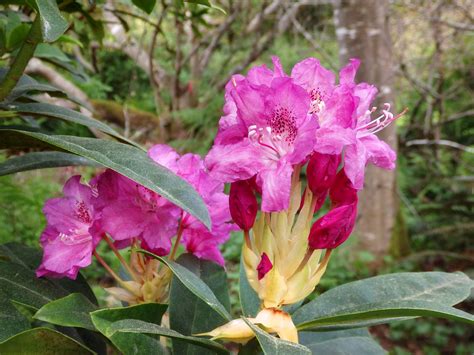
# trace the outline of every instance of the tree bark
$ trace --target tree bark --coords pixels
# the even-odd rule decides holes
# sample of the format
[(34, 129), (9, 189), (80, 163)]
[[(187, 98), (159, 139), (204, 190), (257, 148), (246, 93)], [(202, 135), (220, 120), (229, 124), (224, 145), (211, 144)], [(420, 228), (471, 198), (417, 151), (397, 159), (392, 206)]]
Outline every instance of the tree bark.
[[(393, 106), (394, 98), (392, 88), (394, 73), (394, 64), (392, 60), (392, 48), (388, 20), (389, 2), (385, 0), (336, 0), (334, 4), (335, 11), (334, 16), (339, 47), (339, 54), (342, 66), (352, 57), (358, 57), (361, 61), (361, 66), (357, 76), (358, 80), (375, 84), (379, 90), (375, 105), (381, 108), (386, 101)], [(360, 247), (373, 253), (376, 257), (376, 264), (382, 262), (382, 257), (389, 252), (390, 242), (394, 229), (398, 207), (398, 201), (396, 191), (396, 175), (394, 171), (387, 171), (369, 164), (367, 168), (364, 188), (359, 195), (359, 215), (355, 231), (360, 243)], [(392, 125), (378, 133), (379, 137), (385, 141), (396, 151), (397, 143), (396, 126)]]

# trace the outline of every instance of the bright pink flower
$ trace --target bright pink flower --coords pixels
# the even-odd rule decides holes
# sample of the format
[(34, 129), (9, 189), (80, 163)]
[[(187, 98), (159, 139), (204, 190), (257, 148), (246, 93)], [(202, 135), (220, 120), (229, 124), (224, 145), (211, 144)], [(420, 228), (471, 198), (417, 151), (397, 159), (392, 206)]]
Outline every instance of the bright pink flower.
[(317, 203), (315, 207), (315, 211), (319, 210), (325, 200), (329, 190), (334, 183), (339, 165), (341, 161), (340, 155), (330, 154), (322, 154), (315, 152), (311, 157), (308, 164), (306, 172), (308, 181), (308, 186), (317, 200)]
[(243, 181), (238, 181), (231, 184), (229, 196), (229, 204), (231, 216), (236, 224), (242, 229), (247, 231), (251, 229), (254, 224), (258, 209), (258, 203), (253, 188), (248, 180)]
[(97, 214), (92, 202), (94, 193), (90, 187), (80, 183), (81, 176), (73, 176), (65, 184), (63, 190), (64, 197), (51, 199), (46, 202), (43, 210), (47, 220), (47, 226), (41, 236), (40, 241), (43, 248), (43, 259), (36, 272), (37, 276), (64, 277), (75, 279), (80, 269), (90, 265), (92, 254), (101, 237), (98, 224), (94, 224)]
[(331, 188), (329, 193), (332, 205), (330, 211), (315, 222), (311, 229), (309, 237), (309, 247), (312, 249), (331, 249), (335, 248), (347, 240), (354, 227), (357, 214), (357, 205), (358, 201), (357, 194), (357, 190), (353, 188), (352, 184), (345, 174), (343, 169), (337, 175)]
[(210, 213), (212, 227), (210, 232), (199, 220), (182, 210), (181, 224), (182, 232), (182, 242), (185, 246), (188, 252), (192, 253), (200, 258), (212, 260), (222, 265), (224, 264), (224, 260), (219, 250), (219, 246), (227, 240), (231, 231), (236, 230), (236, 226), (231, 222), (232, 220), (229, 209), (229, 198), (224, 192), (224, 184), (210, 176), (206, 169), (202, 160), (197, 154), (186, 154), (180, 157), (172, 148), (166, 145), (155, 145), (148, 152), (149, 156), (156, 162), (168, 168), (191, 184), (198, 192), (202, 197)]
[(317, 122), (312, 116), (308, 114), (310, 106), (310, 98), (308, 93), (301, 87), (294, 84), (291, 78), (280, 76), (284, 73), (265, 76), (263, 71), (249, 79), (232, 80), (233, 88), (229, 86), (237, 111), (234, 124), (226, 129), (239, 133), (239, 141), (234, 134), (233, 140), (224, 140), (219, 136), (223, 134), (220, 130), (213, 147), (206, 158), (206, 164), (213, 176), (221, 181), (230, 182), (249, 179), (256, 175), (256, 181), (262, 191), (262, 211), (279, 211), (287, 208), (289, 203), (290, 184), (293, 165), (303, 162), (311, 151), (314, 145)]
[(171, 246), (171, 239), (177, 231), (180, 209), (158, 194), (111, 170), (107, 170), (96, 179), (98, 193), (97, 206), (102, 209), (101, 223), (104, 230), (122, 247), (129, 245), (134, 238), (142, 241), (142, 247), (153, 252), (158, 255), (165, 255), (169, 253)]
[(261, 260), (257, 267), (258, 276), (258, 280), (260, 280), (265, 277), (265, 276), (273, 267), (273, 265), (268, 257), (266, 253), (262, 253), (261, 258)]

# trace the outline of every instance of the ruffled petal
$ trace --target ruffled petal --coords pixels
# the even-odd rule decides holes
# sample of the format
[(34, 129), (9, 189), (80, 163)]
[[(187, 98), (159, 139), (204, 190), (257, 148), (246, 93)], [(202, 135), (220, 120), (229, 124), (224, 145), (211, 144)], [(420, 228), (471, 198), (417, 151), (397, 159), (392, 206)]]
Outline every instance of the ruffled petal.
[(381, 140), (375, 135), (371, 134), (360, 139), (362, 145), (364, 145), (367, 152), (369, 162), (377, 166), (382, 168), (391, 170), (395, 168), (396, 154), (388, 144)]
[(262, 188), (262, 202), (261, 209), (265, 212), (274, 212), (287, 209), (289, 205), (291, 181), (291, 177), (293, 170), (293, 168), (291, 164), (283, 160), (281, 160), (278, 164), (273, 167), (262, 170), (257, 177), (257, 182)]
[(314, 146), (314, 151), (324, 154), (340, 154), (345, 146), (349, 145), (354, 144), (356, 139), (356, 135), (355, 131), (349, 128), (342, 128), (335, 126), (337, 127), (323, 127), (319, 128), (316, 132), (316, 142)]
[(179, 159), (179, 155), (174, 149), (167, 145), (163, 144), (158, 144), (151, 147), (148, 151), (148, 156), (157, 163), (169, 169), (174, 172), (178, 171), (177, 170), (177, 160)]
[(323, 98), (331, 94), (334, 88), (335, 80), (335, 75), (331, 71), (324, 68), (316, 58), (308, 58), (294, 65), (290, 76), (293, 78), (295, 83), (303, 87), (307, 91), (309, 92), (314, 89), (319, 91)]
[(354, 82), (357, 71), (360, 65), (360, 60), (356, 58), (351, 58), (346, 66), (340, 71), (339, 76), (339, 81), (341, 85), (347, 85), (351, 86), (354, 85)]
[(247, 180), (253, 176), (264, 166), (263, 163), (261, 153), (248, 139), (246, 139), (238, 143), (229, 145), (214, 145), (208, 154), (205, 159), (205, 164), (211, 175), (216, 179), (222, 182), (232, 182), (240, 180)]
[(365, 167), (367, 163), (367, 152), (365, 146), (358, 141), (356, 143), (351, 145), (346, 148), (344, 155), (344, 169), (347, 176), (352, 183), (353, 187), (358, 190), (362, 189), (364, 184), (365, 171)]

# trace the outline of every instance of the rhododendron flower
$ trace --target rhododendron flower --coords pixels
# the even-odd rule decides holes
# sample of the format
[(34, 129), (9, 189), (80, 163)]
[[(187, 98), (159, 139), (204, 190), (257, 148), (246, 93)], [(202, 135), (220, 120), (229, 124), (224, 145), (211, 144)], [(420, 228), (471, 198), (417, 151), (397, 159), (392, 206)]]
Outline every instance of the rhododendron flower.
[[(288, 208), (293, 165), (303, 162), (311, 152), (314, 145), (317, 122), (308, 112), (310, 107), (310, 96), (303, 88), (294, 84), (291, 78), (278, 76), (267, 78), (262, 72), (257, 75), (260, 80), (258, 86), (255, 80), (240, 78), (232, 82), (231, 96), (236, 106), (236, 113), (235, 122), (219, 133), (214, 146), (206, 158), (206, 163), (213, 176), (222, 181), (229, 182), (249, 179), (256, 175), (256, 181), (262, 192), (262, 211), (278, 211)], [(230, 130), (234, 132), (232, 140), (224, 140), (219, 138), (220, 134), (225, 134)]]
[(244, 181), (238, 181), (231, 184), (229, 195), (229, 206), (231, 215), (233, 220), (242, 230), (247, 231), (254, 225), (256, 216), (258, 211), (258, 203), (253, 189), (252, 184), (248, 179)]
[(166, 145), (155, 145), (148, 152), (149, 156), (156, 162), (168, 168), (183, 178), (193, 186), (202, 197), (209, 211), (211, 220), (211, 231), (208, 230), (201, 222), (191, 215), (186, 212), (182, 211), (180, 226), (180, 232), (182, 236), (181, 242), (184, 244), (188, 252), (192, 253), (200, 258), (212, 260), (224, 266), (224, 260), (220, 252), (218, 247), (228, 239), (231, 231), (236, 229), (235, 225), (230, 223), (232, 220), (229, 209), (229, 198), (224, 192), (224, 184), (210, 176), (206, 169), (202, 160), (197, 154), (186, 154), (180, 157), (172, 148)]
[(306, 172), (308, 181), (308, 186), (315, 196), (317, 200), (315, 211), (319, 210), (325, 200), (329, 190), (334, 183), (339, 165), (341, 161), (340, 155), (330, 154), (322, 154), (315, 152), (311, 157), (308, 163)]
[(47, 225), (41, 236), (40, 241), (43, 248), (43, 259), (36, 273), (38, 277), (44, 276), (76, 278), (79, 270), (91, 264), (92, 253), (100, 239), (99, 226), (96, 222), (97, 214), (93, 204), (94, 194), (92, 189), (88, 186), (80, 183), (81, 176), (73, 176), (65, 184), (63, 190), (64, 197), (50, 199), (45, 204), (43, 210), (47, 220)]
[(332, 205), (331, 210), (315, 222), (312, 227), (309, 236), (309, 247), (312, 249), (333, 249), (345, 242), (352, 231), (355, 224), (357, 213), (357, 205), (358, 201), (357, 194), (357, 190), (353, 188), (351, 182), (347, 177), (344, 170), (340, 170), (329, 193)]
[(97, 207), (102, 209), (101, 223), (104, 231), (113, 237), (120, 247), (128, 246), (135, 237), (142, 242), (142, 247), (158, 255), (167, 255), (171, 248), (171, 238), (177, 233), (180, 209), (164, 198), (154, 192), (111, 170), (107, 170), (95, 179), (98, 192)]

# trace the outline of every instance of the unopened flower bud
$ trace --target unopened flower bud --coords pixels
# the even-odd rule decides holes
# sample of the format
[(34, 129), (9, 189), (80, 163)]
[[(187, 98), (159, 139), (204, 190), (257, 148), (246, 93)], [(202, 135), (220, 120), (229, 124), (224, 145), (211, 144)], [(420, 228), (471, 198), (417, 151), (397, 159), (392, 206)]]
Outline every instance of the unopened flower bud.
[(273, 267), (273, 265), (268, 257), (266, 253), (262, 253), (261, 258), (261, 260), (257, 267), (258, 276), (258, 280), (260, 280), (265, 277), (265, 276)]
[(340, 155), (330, 154), (323, 154), (314, 152), (309, 161), (307, 168), (307, 172), (308, 185), (317, 200), (315, 211), (319, 209), (325, 201), (328, 191), (333, 184), (336, 177), (338, 167), (341, 160)]
[(255, 222), (256, 214), (257, 216), (258, 205), (256, 197), (249, 181), (238, 181), (231, 184), (230, 191), (229, 201), (230, 213), (235, 223), (242, 229), (247, 231), (251, 229)]
[(353, 187), (352, 183), (346, 175), (343, 168), (336, 176), (332, 186), (329, 192), (332, 208), (344, 205), (353, 204), (357, 199), (357, 190)]

